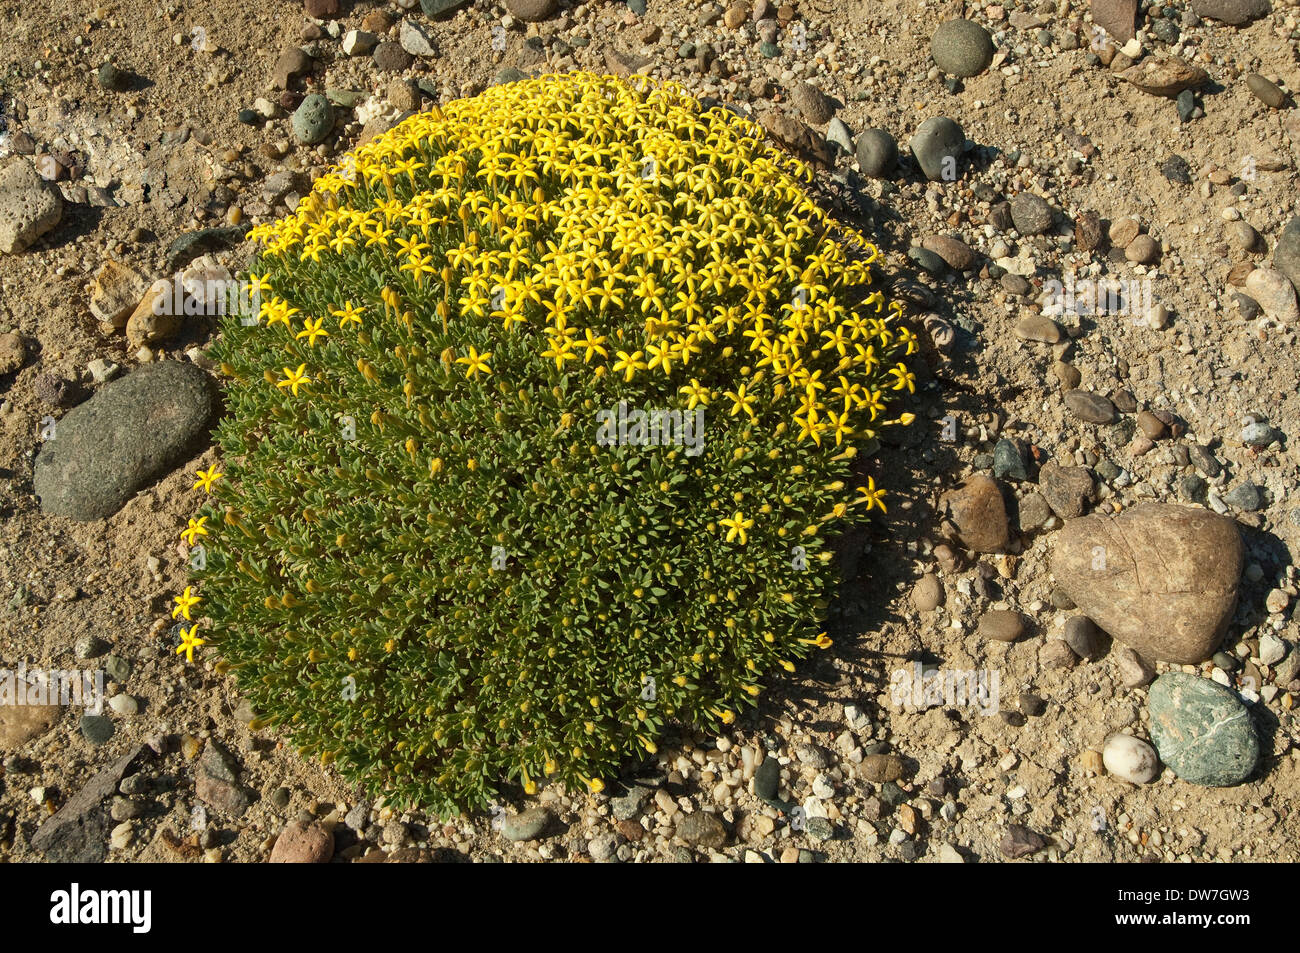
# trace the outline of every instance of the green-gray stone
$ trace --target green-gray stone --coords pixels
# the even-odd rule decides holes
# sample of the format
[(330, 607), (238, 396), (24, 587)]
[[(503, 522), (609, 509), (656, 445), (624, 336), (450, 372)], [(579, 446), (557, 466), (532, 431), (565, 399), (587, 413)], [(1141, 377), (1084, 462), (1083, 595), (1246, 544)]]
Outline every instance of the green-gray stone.
[(1157, 679), (1151, 687), (1148, 702), (1151, 736), (1160, 758), (1181, 779), (1199, 785), (1222, 787), (1240, 784), (1254, 771), (1259, 755), (1259, 742), (1248, 711), (1235, 692), (1210, 680), (1180, 672), (1170, 672)]
[(85, 715), (81, 718), (80, 727), (83, 737), (93, 746), (98, 747), (109, 741), (114, 733), (114, 726), (111, 720), (105, 716), (99, 715)]
[(755, 795), (765, 802), (772, 803), (776, 801), (780, 782), (780, 765), (774, 756), (768, 755), (755, 771), (754, 776), (754, 785)]
[(215, 388), (207, 374), (194, 365), (165, 361), (142, 367), (100, 388), (91, 398), (58, 420), (54, 437), (45, 442), (36, 459), (32, 485), (44, 512), (84, 522), (111, 516), (138, 491), (194, 454), (202, 445), (217, 406)]
[(350, 109), (355, 107), (369, 95), (363, 91), (327, 88), (325, 95), (331, 104)]
[(435, 18), (451, 12), (466, 4), (469, 0), (420, 0), (420, 6), (425, 15), (431, 18)]
[(1006, 438), (1001, 438), (995, 446), (993, 456), (993, 469), (995, 477), (1025, 482), (1028, 478), (1022, 453), (1016, 443)]
[(983, 72), (991, 63), (994, 53), (993, 43), (987, 29), (972, 20), (955, 19), (942, 23), (931, 37), (931, 54), (936, 64), (947, 74), (958, 77), (971, 77)]
[(759, 45), (760, 53), (765, 57), (770, 59), (778, 57), (781, 52), (780, 48), (777, 44), (770, 42), (764, 42)]
[(332, 130), (335, 118), (333, 108), (326, 97), (318, 93), (312, 93), (305, 98), (292, 117), (292, 128), (295, 136), (302, 144), (313, 145), (322, 142)]

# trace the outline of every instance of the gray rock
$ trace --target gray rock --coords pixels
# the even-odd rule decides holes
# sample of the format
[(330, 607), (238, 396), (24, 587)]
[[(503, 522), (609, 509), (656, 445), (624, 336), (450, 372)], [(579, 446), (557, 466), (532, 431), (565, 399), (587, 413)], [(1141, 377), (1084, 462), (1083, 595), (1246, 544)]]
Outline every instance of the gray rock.
[(412, 65), (414, 58), (402, 46), (398, 41), (389, 40), (380, 43), (376, 46), (372, 55), (372, 60), (378, 70), (388, 72), (401, 72), (407, 69)]
[(1157, 679), (1150, 689), (1148, 707), (1152, 739), (1161, 759), (1180, 778), (1194, 784), (1223, 787), (1241, 783), (1254, 771), (1260, 752), (1259, 741), (1248, 711), (1233, 691), (1210, 680), (1180, 672), (1169, 672)]
[(1287, 223), (1276, 243), (1273, 261), (1275, 269), (1285, 275), (1300, 293), (1300, 216), (1295, 216)]
[(977, 633), (981, 638), (1008, 643), (1016, 641), (1023, 635), (1025, 627), (1024, 617), (1018, 612), (1011, 610), (988, 609), (983, 615), (978, 624)]
[(551, 825), (553, 816), (548, 809), (541, 807), (534, 807), (507, 817), (502, 822), (502, 834), (508, 840), (515, 842), (529, 841), (539, 839)]
[(1022, 532), (1031, 532), (1043, 527), (1053, 515), (1049, 505), (1044, 497), (1039, 492), (1029, 492), (1019, 503), (1019, 527)]
[(291, 125), (296, 139), (303, 144), (312, 145), (322, 142), (332, 130), (335, 122), (334, 110), (327, 97), (318, 93), (314, 93), (306, 96), (293, 115)]
[(799, 82), (790, 89), (790, 100), (808, 124), (819, 126), (828, 123), (835, 113), (832, 101), (819, 89), (805, 82)]
[(858, 137), (856, 147), (856, 157), (862, 174), (871, 178), (883, 178), (896, 167), (898, 159), (897, 144), (893, 136), (883, 129), (871, 128), (863, 131)]
[(715, 849), (721, 848), (727, 843), (728, 835), (726, 828), (716, 814), (700, 810), (689, 814), (679, 813), (676, 826), (676, 834), (683, 841), (694, 846)]
[(438, 55), (433, 39), (427, 30), (422, 26), (409, 19), (403, 19), (399, 29), (399, 41), (403, 49), (412, 56), (421, 57), (433, 57)]
[(0, 171), (0, 253), (11, 254), (23, 251), (59, 223), (63, 209), (62, 195), (56, 186), (42, 178), (30, 161), (23, 157), (14, 157)]
[(1245, 78), (1247, 86), (1253, 95), (1261, 102), (1273, 109), (1280, 109), (1285, 102), (1285, 95), (1279, 87), (1265, 77), (1257, 73), (1250, 73)]
[(1201, 474), (1212, 479), (1218, 476), (1222, 470), (1222, 466), (1208, 448), (1198, 444), (1188, 444), (1188, 451), (1191, 462)]
[(934, 117), (922, 123), (909, 143), (909, 148), (925, 176), (932, 181), (955, 181), (958, 177), (958, 171), (965, 144), (965, 134), (955, 121), (946, 117)]
[(754, 778), (754, 790), (757, 797), (769, 804), (778, 803), (778, 793), (780, 781), (780, 765), (776, 758), (769, 753), (755, 771)]
[(995, 446), (993, 456), (993, 471), (996, 478), (1003, 479), (1009, 479), (1017, 481), (1023, 481), (1028, 479), (1023, 452), (1021, 448), (1015, 441), (1001, 437)]
[(1261, 508), (1264, 503), (1260, 488), (1255, 484), (1248, 482), (1239, 484), (1223, 496), (1223, 500), (1230, 505), (1246, 512), (1252, 512)]
[(101, 715), (86, 715), (82, 716), (80, 723), (80, 729), (84, 739), (93, 746), (98, 747), (108, 742), (114, 734), (114, 724), (108, 717)]
[(932, 57), (939, 68), (949, 75), (965, 78), (977, 75), (987, 69), (992, 60), (994, 52), (992, 40), (987, 30), (973, 20), (955, 19), (942, 23), (932, 35), (930, 47)]
[(1268, 0), (1192, 0), (1192, 11), (1199, 17), (1212, 19), (1235, 26), (1241, 26), (1267, 14), (1271, 8)]
[(1017, 230), (1023, 235), (1036, 235), (1044, 233), (1053, 225), (1053, 209), (1043, 198), (1031, 193), (1021, 192), (1014, 196), (1010, 201), (1011, 216)]
[(1121, 646), (1113, 655), (1119, 672), (1120, 678), (1125, 687), (1131, 689), (1137, 688), (1147, 684), (1154, 678), (1155, 673), (1153, 667), (1137, 653), (1125, 646)]
[(505, 5), (508, 12), (516, 18), (525, 22), (540, 22), (554, 15), (558, 8), (556, 0), (506, 0)]
[(652, 789), (646, 785), (633, 783), (628, 786), (626, 793), (611, 798), (611, 812), (616, 820), (632, 820), (640, 814), (643, 806), (653, 793)]
[(443, 16), (467, 4), (470, 0), (420, 0), (420, 6), (425, 15), (432, 18)]
[(250, 805), (250, 797), (241, 787), (238, 779), (239, 765), (233, 756), (214, 740), (208, 740), (197, 764), (195, 772), (195, 792), (198, 799), (213, 808), (234, 817), (241, 817)]
[(170, 361), (147, 365), (102, 387), (88, 400), (58, 420), (55, 438), (46, 441), (36, 459), (33, 488), (45, 512), (86, 522), (114, 514), (134, 494), (195, 452), (206, 436), (217, 402), (210, 378), (196, 366)]
[(1098, 659), (1105, 655), (1107, 645), (1104, 635), (1088, 617), (1083, 615), (1075, 615), (1068, 619), (1064, 627), (1063, 639), (1080, 658), (1091, 661)]
[(851, 132), (845, 123), (836, 117), (829, 121), (826, 139), (846, 154), (850, 154), (855, 150)]
[(1066, 406), (1075, 417), (1086, 422), (1105, 425), (1113, 423), (1116, 418), (1116, 410), (1112, 402), (1104, 396), (1073, 388), (1065, 393), (1064, 400)]

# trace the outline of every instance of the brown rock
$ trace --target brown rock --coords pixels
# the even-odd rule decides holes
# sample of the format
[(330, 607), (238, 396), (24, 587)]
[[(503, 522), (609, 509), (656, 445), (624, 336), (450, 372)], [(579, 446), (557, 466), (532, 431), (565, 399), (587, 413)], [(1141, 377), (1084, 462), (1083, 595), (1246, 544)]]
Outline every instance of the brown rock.
[(1231, 520), (1200, 508), (1160, 503), (1143, 503), (1113, 519), (1095, 514), (1070, 521), (1056, 537), (1050, 571), (1082, 611), (1112, 636), (1147, 658), (1192, 665), (1206, 659), (1218, 646), (1235, 609), (1244, 551), (1239, 532)]
[(1156, 261), (1160, 255), (1160, 246), (1150, 235), (1139, 235), (1125, 247), (1125, 257), (1128, 261), (1139, 264), (1150, 264)]
[(1104, 29), (1107, 33), (1121, 44), (1126, 43), (1135, 36), (1138, 0), (1091, 0), (1090, 8), (1093, 22)]
[(866, 755), (861, 762), (860, 773), (868, 781), (879, 784), (897, 780), (903, 776), (905, 765), (902, 758), (894, 754), (882, 753)]
[(1078, 659), (1071, 647), (1064, 641), (1058, 638), (1048, 638), (1040, 648), (1038, 658), (1040, 667), (1046, 669), (1066, 668), (1074, 665)]
[(1050, 460), (1041, 467), (1039, 477), (1039, 490), (1055, 514), (1063, 520), (1072, 519), (1082, 515), (1088, 501), (1095, 496), (1095, 484), (1091, 473), (1086, 467), (1063, 467)]
[(314, 822), (306, 824), (298, 821), (293, 821), (286, 825), (277, 837), (269, 859), (270, 863), (327, 863), (333, 855), (334, 841), (332, 834), (321, 825)]
[(962, 485), (946, 494), (944, 498), (963, 544), (976, 552), (993, 553), (1001, 551), (1009, 541), (1008, 518), (1000, 487), (995, 479), (983, 474), (975, 474), (965, 480)]
[(1149, 411), (1143, 410), (1136, 415), (1136, 423), (1143, 433), (1151, 440), (1157, 440), (1166, 435), (1167, 429), (1165, 422)]
[(173, 295), (172, 284), (163, 279), (153, 284), (124, 323), (128, 342), (134, 348), (166, 339), (176, 332), (180, 325), (181, 317), (174, 313), (177, 309), (171, 306)]
[(1112, 245), (1118, 248), (1126, 248), (1128, 244), (1134, 240), (1140, 232), (1141, 226), (1137, 219), (1130, 217), (1125, 217), (1112, 222), (1108, 231), (1108, 236)]
[(1059, 343), (1064, 338), (1064, 333), (1060, 325), (1053, 320), (1042, 315), (1032, 313), (1026, 315), (1019, 320), (1013, 329), (1016, 336), (1023, 340), (1049, 344)]
[(272, 83), (276, 89), (287, 89), (295, 77), (311, 72), (314, 64), (314, 59), (298, 46), (288, 46), (281, 53), (274, 67)]
[(748, 3), (743, 0), (736, 0), (727, 7), (724, 16), (724, 22), (728, 29), (737, 29), (747, 21), (750, 15), (750, 8)]
[(29, 741), (42, 735), (49, 731), (57, 721), (62, 711), (59, 705), (47, 705), (17, 704), (12, 701), (0, 701), (0, 751), (9, 751), (18, 749)]
[(1074, 366), (1065, 362), (1057, 361), (1052, 364), (1052, 370), (1062, 385), (1063, 389), (1068, 390), (1077, 388), (1081, 381), (1081, 372)]
[(307, 15), (317, 19), (334, 19), (340, 14), (340, 5), (339, 0), (304, 0), (304, 8)]
[(922, 576), (915, 585), (911, 594), (912, 602), (916, 609), (923, 612), (931, 611), (943, 603), (944, 593), (942, 585), (937, 576), (927, 573)]
[(1016, 641), (1024, 633), (1025, 623), (1024, 617), (1017, 611), (990, 609), (981, 617), (977, 631), (978, 636), (986, 639), (1008, 643)]
[(0, 334), (0, 377), (12, 373), (22, 367), (26, 354), (25, 344), (21, 335), (15, 331)]
[(97, 319), (119, 332), (123, 329), (134, 308), (138, 305), (148, 286), (146, 279), (129, 266), (113, 260), (106, 260), (96, 273), (91, 289), (90, 310)]
[(1101, 219), (1096, 211), (1086, 210), (1079, 214), (1075, 223), (1075, 242), (1080, 251), (1086, 252), (1096, 249), (1101, 243), (1102, 236)]
[(1154, 55), (1127, 69), (1119, 75), (1138, 89), (1152, 95), (1175, 97), (1184, 90), (1198, 88), (1208, 81), (1209, 77), (1204, 70), (1177, 57), (1166, 55)]
[(1067, 390), (1064, 396), (1066, 406), (1074, 416), (1086, 422), (1105, 425), (1113, 423), (1116, 418), (1116, 409), (1110, 400), (1104, 396), (1077, 389)]
[(939, 255), (954, 271), (961, 272), (968, 270), (974, 264), (975, 258), (974, 252), (962, 241), (946, 236), (932, 236), (923, 240), (922, 247)]

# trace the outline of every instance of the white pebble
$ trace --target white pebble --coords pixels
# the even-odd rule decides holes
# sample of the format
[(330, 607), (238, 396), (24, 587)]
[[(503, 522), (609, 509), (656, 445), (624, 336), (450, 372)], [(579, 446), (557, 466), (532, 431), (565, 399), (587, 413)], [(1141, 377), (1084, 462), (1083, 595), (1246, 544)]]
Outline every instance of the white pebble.
[(1159, 773), (1159, 762), (1155, 751), (1149, 744), (1133, 736), (1122, 734), (1113, 734), (1106, 742), (1103, 751), (1103, 764), (1109, 773), (1135, 784), (1143, 784), (1152, 781)]

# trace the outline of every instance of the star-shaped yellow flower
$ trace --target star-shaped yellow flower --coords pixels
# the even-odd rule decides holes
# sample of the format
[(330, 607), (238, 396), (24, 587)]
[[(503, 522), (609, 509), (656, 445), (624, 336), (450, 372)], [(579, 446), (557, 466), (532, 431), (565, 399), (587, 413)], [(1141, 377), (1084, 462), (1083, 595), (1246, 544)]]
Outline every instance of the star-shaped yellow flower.
[(747, 531), (753, 527), (754, 523), (753, 519), (745, 519), (741, 511), (736, 511), (731, 519), (724, 518), (719, 521), (723, 526), (729, 528), (726, 537), (727, 543), (738, 540), (741, 545), (747, 544), (748, 535)]
[(322, 328), (324, 317), (314, 319), (308, 318), (304, 319), (304, 329), (295, 335), (295, 339), (307, 338), (307, 342), (310, 346), (314, 346), (314, 342), (317, 337), (321, 337), (328, 336), (328, 332)]
[(221, 478), (223, 475), (214, 465), (206, 471), (201, 469), (196, 471), (196, 475), (198, 479), (193, 485), (192, 489), (197, 489), (202, 488), (206, 493), (210, 493), (215, 481)]
[(182, 532), (181, 536), (190, 546), (194, 545), (198, 536), (205, 536), (209, 534), (205, 525), (209, 517), (203, 516), (196, 520), (191, 518), (188, 521), (187, 529)]
[(275, 385), (280, 388), (289, 388), (294, 396), (298, 396), (298, 390), (300, 386), (311, 383), (312, 379), (305, 373), (306, 364), (300, 364), (296, 371), (283, 367), (285, 378)]
[(490, 351), (480, 354), (472, 345), (469, 349), (469, 356), (456, 359), (456, 363), (466, 365), (465, 377), (471, 378), (480, 373), (488, 375), (492, 372), (486, 361), (493, 355)]
[(194, 650), (206, 644), (206, 640), (197, 637), (196, 633), (198, 626), (196, 622), (188, 629), (180, 629), (181, 643), (176, 650), (177, 655), (185, 655), (187, 662), (193, 663), (193, 656)]
[(172, 618), (175, 619), (179, 616), (183, 616), (186, 621), (191, 620), (190, 610), (200, 602), (200, 597), (192, 595), (192, 587), (188, 586), (184, 590), (183, 594), (174, 598), (176, 605), (172, 612)]

